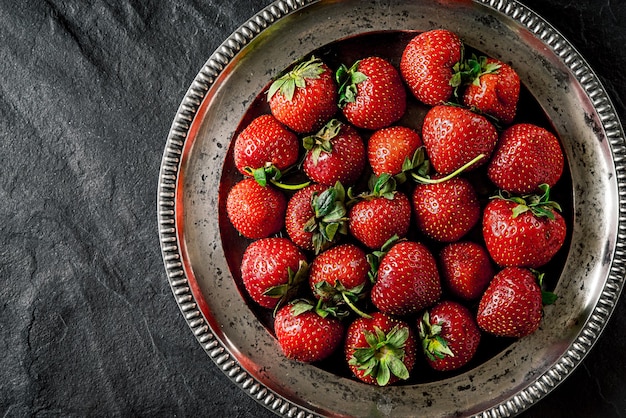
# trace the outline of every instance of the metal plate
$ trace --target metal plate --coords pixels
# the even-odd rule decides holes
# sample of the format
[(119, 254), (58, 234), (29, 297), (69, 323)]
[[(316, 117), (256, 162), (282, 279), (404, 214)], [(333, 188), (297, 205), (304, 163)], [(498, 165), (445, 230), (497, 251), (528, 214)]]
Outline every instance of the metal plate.
[[(275, 413), (288, 416), (446, 416), (450, 415), (509, 416), (517, 414), (544, 397), (582, 361), (606, 325), (622, 290), (625, 273), (626, 150), (623, 130), (610, 99), (593, 71), (568, 41), (539, 16), (515, 1), (498, 0), (296, 1), (276, 1), (240, 27), (211, 56), (193, 82), (179, 107), (167, 139), (158, 184), (158, 220), (162, 253), (169, 282), (183, 314), (198, 341), (212, 359), (236, 385)], [(555, 291), (560, 297), (556, 304), (546, 308), (541, 330), (513, 343), (487, 361), (467, 371), (437, 381), (382, 388), (368, 386), (311, 365), (292, 362), (280, 355), (272, 335), (249, 307), (231, 275), (220, 234), (218, 211), (220, 181), (231, 138), (251, 103), (271, 78), (307, 53), (339, 39), (371, 32), (393, 30), (427, 30), (442, 27), (456, 32), (466, 44), (503, 61), (513, 63), (524, 85), (538, 102), (562, 140), (572, 179), (572, 225), (570, 246)]]

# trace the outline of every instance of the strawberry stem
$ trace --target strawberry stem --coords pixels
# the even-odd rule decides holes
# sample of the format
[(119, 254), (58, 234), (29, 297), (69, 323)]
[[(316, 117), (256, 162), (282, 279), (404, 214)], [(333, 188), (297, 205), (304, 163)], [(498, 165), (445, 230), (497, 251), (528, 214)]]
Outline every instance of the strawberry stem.
[(308, 181), (303, 183), (295, 184), (286, 184), (278, 181), (274, 179), (271, 179), (270, 182), (275, 186), (279, 188), (284, 190), (295, 191), (299, 190), (308, 186), (312, 182)]
[(358, 315), (363, 318), (371, 319), (372, 318), (369, 314), (365, 313), (358, 308), (350, 299), (346, 292), (341, 292), (341, 295), (345, 303)]
[(453, 172), (443, 177), (438, 178), (434, 179), (420, 175), (416, 173), (411, 173), (412, 178), (419, 183), (428, 184), (435, 184), (442, 183), (451, 179), (457, 176), (484, 158), (485, 158), (485, 154), (480, 154)]
[(293, 191), (301, 189), (309, 185), (310, 181), (297, 184), (287, 184), (279, 181), (285, 173), (289, 171), (292, 167), (289, 167), (285, 172), (281, 172), (281, 170), (271, 163), (267, 162), (265, 166), (257, 168), (245, 167), (244, 170), (246, 174), (254, 178), (259, 185), (266, 188), (268, 182), (277, 187), (284, 190), (289, 190)]

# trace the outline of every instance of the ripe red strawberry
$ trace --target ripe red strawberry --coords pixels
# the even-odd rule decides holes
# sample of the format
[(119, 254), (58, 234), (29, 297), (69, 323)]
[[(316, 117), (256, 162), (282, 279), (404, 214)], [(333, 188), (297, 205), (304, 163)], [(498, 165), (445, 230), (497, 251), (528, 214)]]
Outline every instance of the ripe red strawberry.
[(348, 121), (356, 127), (374, 130), (388, 126), (399, 120), (406, 111), (406, 92), (399, 72), (391, 63), (381, 57), (369, 57), (356, 62), (350, 69), (343, 65), (336, 71), (336, 78), (339, 85), (339, 105)]
[(331, 248), (318, 255), (312, 262), (309, 273), (309, 285), (315, 297), (324, 301), (331, 301), (337, 304), (346, 304), (355, 311), (360, 312), (353, 304), (365, 295), (365, 288), (369, 281), (370, 265), (364, 251), (352, 243), (346, 243)]
[(354, 128), (333, 118), (317, 134), (304, 138), (303, 143), (307, 152), (304, 159), (303, 170), (310, 179), (318, 183), (331, 186), (338, 182), (346, 186), (354, 184), (358, 179), (365, 166), (366, 155), (365, 146), (361, 137)]
[(486, 247), (493, 260), (500, 266), (512, 266), (536, 268), (544, 265), (550, 261), (563, 244), (566, 236), (566, 222), (558, 212), (560, 206), (555, 202), (549, 201), (549, 189), (546, 185), (543, 196), (526, 196), (522, 198), (517, 197), (509, 199), (499, 198), (490, 201), (484, 209), (482, 229)]
[(471, 170), (487, 162), (495, 147), (498, 139), (498, 134), (492, 123), (483, 116), (474, 113), (467, 109), (455, 106), (439, 105), (430, 109), (424, 119), (422, 130), (422, 138), (432, 165), (437, 172), (444, 175), (449, 174), (459, 169), (483, 153), (484, 157), (479, 160), (466, 170)]
[(280, 347), (283, 353), (287, 358), (308, 363), (322, 360), (330, 356), (342, 343), (344, 334), (344, 325), (339, 319), (322, 312), (313, 305), (304, 301), (298, 301), (284, 306), (277, 311), (274, 321), (274, 331)]
[(468, 301), (478, 299), (482, 294), (494, 275), (494, 268), (488, 254), (486, 249), (481, 245), (477, 243), (469, 241), (450, 243), (442, 249), (439, 255), (441, 274), (442, 281), (451, 294), (461, 299)]
[(349, 212), (349, 231), (354, 237), (367, 247), (371, 249), (378, 249), (393, 236), (404, 237), (408, 232), (411, 219), (411, 205), (409, 199), (403, 192), (395, 190), (395, 181), (386, 173), (376, 180), (370, 181), (373, 183), (371, 193), (366, 193), (359, 196), (360, 200), (352, 206)]
[(473, 57), (470, 65), (476, 68), (474, 78), (464, 91), (462, 101), (465, 106), (475, 108), (482, 113), (495, 117), (504, 124), (509, 124), (515, 119), (520, 90), (520, 78), (512, 67), (496, 59), (482, 56), (478, 58)]
[(232, 224), (240, 234), (250, 239), (265, 238), (280, 231), (284, 224), (284, 219), (287, 202), (283, 193), (268, 185), (264, 187), (258, 184), (254, 178), (246, 178), (234, 185), (227, 195), (226, 208), (227, 214)]
[(344, 351), (350, 369), (359, 380), (372, 385), (385, 386), (395, 383), (401, 379), (405, 380), (410, 377), (410, 373), (414, 366), (416, 357), (416, 339), (413, 331), (407, 323), (380, 312), (375, 312), (368, 318), (360, 317), (350, 324), (347, 330)]
[(313, 57), (307, 61), (301, 63), (272, 83), (268, 91), (268, 100), (272, 114), (281, 122), (294, 131), (300, 133), (307, 133), (320, 129), (338, 110), (337, 106), (338, 94), (332, 70), (318, 58)]
[(340, 183), (330, 187), (319, 184), (313, 184), (298, 191), (292, 196), (287, 205), (285, 216), (285, 224), (287, 233), (290, 239), (301, 248), (306, 250), (315, 251), (316, 254), (326, 249), (337, 242), (348, 233), (347, 210), (344, 203), (345, 199), (345, 191)]
[(400, 65), (400, 71), (410, 90), (416, 98), (427, 105), (434, 106), (448, 101), (452, 96), (454, 89), (453, 83), (454, 67), (461, 60), (463, 46), (461, 41), (456, 34), (447, 30), (438, 29), (421, 33), (410, 41), (403, 52)]
[(419, 230), (427, 236), (441, 242), (450, 242), (457, 241), (470, 231), (479, 220), (481, 213), (479, 201), (473, 187), (469, 181), (463, 178), (457, 177), (443, 182), (432, 184), (419, 184), (413, 191), (413, 205)]
[(403, 171), (403, 166), (407, 160), (411, 160), (416, 150), (422, 145), (422, 141), (418, 133), (412, 129), (402, 126), (394, 126), (381, 129), (374, 132), (369, 139), (367, 147), (368, 157), (370, 165), (375, 175), (379, 176), (384, 173), (387, 173), (395, 176)]
[(486, 290), (480, 301), (477, 314), (477, 323), (481, 329), (498, 336), (509, 337), (522, 337), (532, 334), (538, 329), (542, 316), (542, 291), (537, 282), (537, 278), (529, 269), (516, 267), (507, 267), (496, 274)]
[(377, 268), (376, 279), (371, 291), (371, 301), (380, 311), (394, 315), (404, 315), (417, 312), (430, 306), (437, 302), (442, 293), (439, 273), (437, 268), (436, 261), (429, 249), (423, 244), (410, 241), (400, 241), (393, 245), (387, 253), (383, 255)]
[(496, 149), (488, 167), (488, 177), (500, 189), (519, 194), (532, 193), (539, 191), (539, 185), (546, 183), (552, 188), (562, 175), (564, 164), (564, 157), (558, 138), (542, 127), (531, 124), (524, 123), (511, 126), (502, 133)]
[(305, 256), (301, 252), (296, 245), (286, 238), (272, 237), (258, 240), (251, 243), (244, 252), (241, 264), (241, 274), (244, 285), (251, 298), (262, 307), (273, 309), (284, 302), (288, 301), (293, 293), (306, 277), (308, 267)]
[(441, 371), (455, 370), (467, 364), (474, 356), (480, 343), (481, 333), (472, 313), (464, 306), (454, 301), (442, 301), (424, 313), (422, 319), (417, 322), (422, 348), (428, 363), (433, 369)]
[(271, 115), (260, 115), (241, 131), (235, 140), (234, 151), (234, 158), (236, 167), (242, 174), (250, 176), (254, 170), (272, 165), (280, 170), (284, 170), (298, 162), (299, 144), (297, 136), (290, 131)]

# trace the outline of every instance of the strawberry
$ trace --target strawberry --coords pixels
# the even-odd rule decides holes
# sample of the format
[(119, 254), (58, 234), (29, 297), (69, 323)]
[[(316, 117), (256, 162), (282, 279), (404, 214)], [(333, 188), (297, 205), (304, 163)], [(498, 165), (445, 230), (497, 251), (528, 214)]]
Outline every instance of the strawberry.
[(371, 168), (375, 175), (379, 176), (385, 172), (394, 176), (402, 172), (405, 161), (410, 160), (418, 148), (422, 145), (422, 141), (418, 133), (412, 129), (402, 126), (394, 126), (381, 129), (374, 132), (369, 139), (367, 146), (368, 157)]
[(521, 194), (538, 192), (540, 184), (546, 184), (552, 188), (561, 177), (564, 166), (564, 159), (559, 140), (552, 133), (541, 127), (532, 124), (522, 123), (507, 128), (501, 135), (496, 149), (488, 167), (488, 177), (498, 188), (513, 193)]
[(421, 320), (417, 322), (422, 348), (428, 363), (433, 369), (440, 371), (455, 370), (467, 364), (474, 356), (480, 343), (481, 333), (474, 317), (470, 310), (459, 303), (451, 301), (442, 301), (424, 313)]
[(374, 130), (388, 126), (399, 120), (404, 115), (406, 108), (406, 92), (399, 72), (391, 63), (381, 57), (369, 57), (356, 62), (349, 70), (344, 64), (336, 71), (336, 78), (339, 85), (339, 106), (342, 110), (345, 117), (351, 124), (359, 128)]
[(400, 380), (405, 380), (410, 377), (410, 373), (414, 366), (416, 357), (416, 340), (414, 332), (406, 322), (376, 311), (369, 317), (361, 317), (355, 320), (347, 328), (344, 349), (344, 353), (350, 369), (359, 380), (372, 385), (385, 386), (392, 384)]
[(331, 248), (318, 255), (311, 264), (309, 275), (309, 285), (315, 297), (324, 301), (332, 301), (339, 305), (346, 304), (357, 313), (361, 313), (353, 304), (365, 295), (365, 288), (369, 281), (368, 277), (370, 266), (365, 252), (355, 245), (350, 243), (346, 243)]
[(476, 109), (481, 113), (492, 116), (504, 124), (510, 124), (515, 119), (520, 90), (520, 79), (516, 71), (510, 66), (496, 59), (482, 56), (478, 58), (474, 57), (468, 61), (473, 70), (473, 78), (463, 93), (462, 101), (465, 106)]
[(366, 156), (365, 146), (361, 137), (354, 128), (333, 118), (317, 134), (304, 138), (303, 142), (306, 153), (303, 164), (303, 170), (308, 177), (315, 182), (326, 185), (331, 186), (338, 182), (346, 186), (354, 184), (358, 179), (365, 166)]
[(329, 315), (312, 304), (305, 301), (296, 301), (280, 308), (275, 315), (274, 324), (274, 331), (280, 347), (283, 353), (287, 358), (308, 363), (322, 360), (330, 356), (342, 343), (344, 332), (344, 324), (338, 319)]
[(262, 307), (273, 309), (288, 301), (301, 283), (305, 280), (308, 269), (305, 256), (301, 252), (296, 245), (286, 238), (272, 237), (257, 240), (251, 243), (244, 252), (240, 268), (243, 283), (251, 298)]
[(434, 256), (426, 246), (420, 243), (409, 241), (398, 241), (382, 257), (378, 266), (375, 281), (371, 291), (371, 301), (382, 312), (395, 315), (404, 315), (420, 311), (436, 303), (442, 293), (439, 273)]
[(443, 182), (431, 184), (419, 184), (414, 190), (412, 199), (418, 227), (421, 232), (432, 239), (442, 242), (450, 242), (457, 241), (470, 231), (479, 220), (481, 214), (479, 201), (473, 187), (469, 181), (463, 178), (457, 177)]
[(318, 58), (312, 57), (310, 59), (299, 64), (272, 83), (268, 91), (267, 95), (271, 112), (279, 121), (297, 133), (307, 133), (320, 129), (337, 111), (338, 90), (335, 83), (332, 70)]
[(509, 197), (499, 195), (488, 203), (484, 210), (482, 229), (486, 247), (493, 260), (500, 266), (512, 266), (536, 268), (545, 265), (553, 257), (563, 244), (566, 236), (566, 224), (559, 212), (561, 206), (549, 199), (549, 187), (542, 185), (543, 195), (530, 195), (522, 197)]
[(486, 249), (480, 244), (470, 241), (450, 243), (442, 249), (439, 255), (441, 278), (446, 287), (451, 294), (463, 300), (469, 301), (474, 300), (479, 298), (494, 275), (494, 268), (488, 254)]
[(477, 323), (481, 329), (495, 335), (505, 337), (522, 337), (532, 334), (538, 329), (542, 316), (542, 292), (535, 275), (529, 269), (516, 267), (506, 267), (495, 275), (485, 292), (480, 301), (477, 313)]
[(349, 211), (349, 231), (354, 237), (367, 247), (371, 249), (378, 249), (393, 236), (404, 237), (408, 232), (411, 219), (411, 205), (409, 199), (403, 192), (395, 190), (395, 181), (387, 173), (379, 177), (373, 177), (370, 181), (371, 192), (359, 195), (356, 202)]
[(264, 187), (260, 185), (253, 178), (246, 178), (234, 185), (227, 195), (226, 208), (228, 217), (235, 228), (240, 234), (250, 239), (265, 238), (280, 231), (284, 224), (284, 219), (287, 203), (284, 194), (268, 185)]
[(430, 109), (425, 116), (422, 128), (422, 139), (434, 170), (443, 175), (449, 174), (459, 169), (480, 155), (485, 156), (466, 170), (471, 170), (485, 163), (491, 155), (497, 143), (498, 135), (496, 129), (488, 119), (467, 109), (448, 105), (439, 105)]
[(299, 152), (299, 142), (297, 136), (283, 125), (273, 115), (261, 115), (250, 122), (238, 135), (235, 140), (234, 151), (234, 157), (236, 168), (244, 175), (251, 176), (254, 170), (272, 165), (279, 170), (284, 170), (298, 162)]
[(333, 188), (319, 184), (313, 184), (297, 191), (288, 202), (285, 214), (285, 224), (287, 233), (290, 239), (302, 249), (313, 251), (317, 254), (333, 245), (348, 233), (347, 210), (344, 203), (345, 197), (345, 191), (339, 182)]
[(427, 105), (434, 106), (447, 102), (452, 96), (454, 89), (453, 83), (454, 67), (462, 59), (463, 44), (456, 34), (447, 30), (438, 29), (420, 33), (408, 43), (402, 54), (400, 65), (400, 71), (412, 94), (419, 100)]

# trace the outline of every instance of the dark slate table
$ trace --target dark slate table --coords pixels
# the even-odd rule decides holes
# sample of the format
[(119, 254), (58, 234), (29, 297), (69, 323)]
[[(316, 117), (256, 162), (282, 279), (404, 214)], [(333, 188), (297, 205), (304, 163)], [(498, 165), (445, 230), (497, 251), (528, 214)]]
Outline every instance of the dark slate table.
[[(272, 415), (229, 381), (202, 350), (186, 324), (171, 293), (161, 259), (156, 220), (156, 203), (158, 172), (167, 133), (179, 103), (191, 81), (215, 48), (237, 27), (267, 4), (269, 0), (143, 1), (62, 0), (14, 2), (0, 2), (0, 278), (0, 415), (7, 417), (38, 416), (212, 416), (259, 417)], [(522, 415), (528, 417), (626, 417), (626, 309), (622, 299), (602, 337), (580, 367), (548, 397)], [(625, 117), (626, 77), (626, 4), (611, 1), (525, 0), (526, 4), (550, 21), (575, 45), (601, 78), (620, 114)]]

